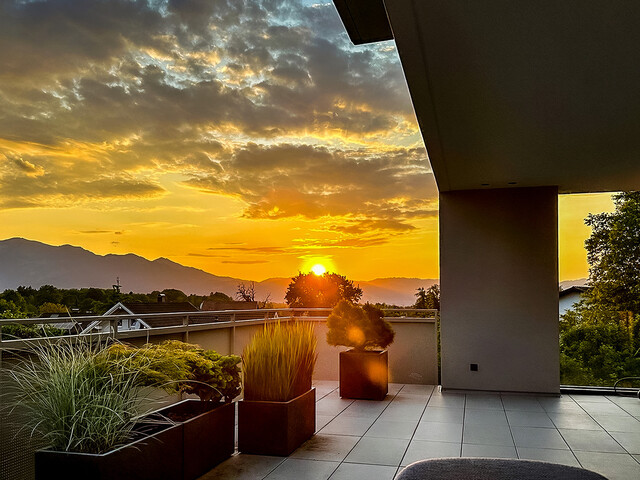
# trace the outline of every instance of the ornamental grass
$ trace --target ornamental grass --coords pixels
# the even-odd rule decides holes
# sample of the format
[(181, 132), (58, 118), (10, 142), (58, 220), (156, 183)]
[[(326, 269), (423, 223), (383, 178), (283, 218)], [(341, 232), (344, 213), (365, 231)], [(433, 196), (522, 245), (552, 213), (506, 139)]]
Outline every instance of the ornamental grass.
[(244, 399), (259, 401), (288, 401), (301, 395), (311, 388), (312, 376), (317, 357), (316, 349), (317, 343), (313, 324), (309, 322), (302, 322), (284, 323), (278, 322), (265, 325), (264, 329), (254, 335), (250, 342), (245, 348), (242, 355), (244, 378)]
[(52, 450), (91, 453), (102, 453), (121, 445), (130, 440), (135, 418), (140, 414), (142, 399), (139, 389), (139, 370), (133, 368), (129, 358), (107, 364), (100, 348), (86, 342), (75, 345), (63, 342), (46, 344), (37, 348), (34, 356), (9, 371), (13, 384), (11, 389), (17, 404), (23, 413), (27, 428), (48, 442)]

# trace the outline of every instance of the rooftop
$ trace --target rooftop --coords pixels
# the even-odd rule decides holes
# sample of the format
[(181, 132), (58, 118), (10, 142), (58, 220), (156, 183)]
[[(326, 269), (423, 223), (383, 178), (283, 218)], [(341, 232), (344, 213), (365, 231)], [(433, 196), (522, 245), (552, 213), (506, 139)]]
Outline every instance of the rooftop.
[(272, 479), (391, 480), (402, 467), (419, 459), (439, 457), (480, 456), (532, 459), (583, 467), (600, 473), (612, 480), (634, 480), (640, 477), (640, 401), (636, 398), (595, 395), (529, 396), (525, 395), (440, 392), (437, 386), (390, 384), (389, 394), (383, 402), (341, 399), (338, 394), (338, 383), (333, 381), (316, 382), (317, 396), (317, 434), (288, 457), (263, 456), (236, 454), (204, 476), (200, 480), (228, 479), (241, 480)]

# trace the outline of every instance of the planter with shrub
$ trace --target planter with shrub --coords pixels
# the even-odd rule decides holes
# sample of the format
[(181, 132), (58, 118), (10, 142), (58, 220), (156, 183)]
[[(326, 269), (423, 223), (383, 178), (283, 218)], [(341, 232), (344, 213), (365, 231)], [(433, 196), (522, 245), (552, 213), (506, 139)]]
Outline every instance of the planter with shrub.
[(287, 456), (315, 433), (315, 390), (311, 386), (316, 357), (316, 340), (313, 324), (304, 322), (286, 323), (266, 324), (264, 330), (256, 334), (245, 348), (242, 356), (244, 377), (244, 399), (238, 403), (238, 450), (242, 453)]
[(340, 396), (344, 398), (379, 400), (384, 399), (388, 392), (388, 354), (386, 347), (393, 342), (395, 334), (391, 326), (384, 318), (382, 310), (369, 304), (362, 306), (355, 305), (342, 299), (333, 309), (327, 320), (328, 331), (327, 336), (328, 344), (336, 346), (340, 345), (352, 348), (340, 353)]
[[(36, 479), (50, 478), (53, 472), (63, 472), (66, 479), (101, 479), (124, 478), (150, 479), (165, 478), (188, 479), (197, 478), (219, 462), (216, 444), (207, 445), (199, 450), (211, 449), (204, 459), (194, 459), (190, 439), (194, 425), (198, 435), (203, 435), (202, 425), (214, 425), (215, 430), (194, 441), (204, 443), (223, 438), (229, 455), (233, 452), (233, 404), (229, 403), (240, 389), (238, 364), (239, 357), (223, 357), (211, 351), (206, 352), (198, 347), (178, 342), (170, 342), (160, 345), (149, 345), (139, 349), (118, 344), (106, 348), (85, 343), (46, 344), (36, 350), (36, 357), (11, 370), (17, 400), (26, 412), (27, 427), (49, 442), (50, 448), (36, 452)], [(170, 406), (155, 413), (141, 415), (147, 402), (142, 393), (143, 386), (156, 386), (167, 390), (194, 393), (215, 391), (202, 396), (215, 401), (189, 401)], [(223, 420), (219, 422), (209, 419), (209, 414), (222, 413)]]

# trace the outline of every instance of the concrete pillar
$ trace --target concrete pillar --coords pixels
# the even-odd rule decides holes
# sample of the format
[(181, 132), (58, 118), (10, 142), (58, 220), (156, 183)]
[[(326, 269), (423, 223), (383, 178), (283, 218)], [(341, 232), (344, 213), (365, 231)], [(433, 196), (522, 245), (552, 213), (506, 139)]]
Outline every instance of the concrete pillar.
[(538, 187), (443, 192), (440, 196), (440, 249), (442, 374), (441, 382), (444, 389), (553, 393), (559, 393), (557, 187)]

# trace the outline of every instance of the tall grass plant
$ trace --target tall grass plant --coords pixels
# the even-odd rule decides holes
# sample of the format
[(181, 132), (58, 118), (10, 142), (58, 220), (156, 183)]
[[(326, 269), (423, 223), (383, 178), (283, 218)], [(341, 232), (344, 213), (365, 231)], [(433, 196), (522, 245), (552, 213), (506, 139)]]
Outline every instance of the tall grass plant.
[(257, 333), (245, 348), (242, 355), (244, 379), (244, 400), (275, 401), (288, 401), (308, 391), (311, 387), (312, 376), (317, 357), (317, 341), (312, 323), (307, 322), (282, 323), (278, 322), (265, 325), (264, 329)]
[(142, 397), (140, 393), (140, 372), (129, 358), (107, 361), (102, 346), (83, 342), (74, 345), (70, 342), (52, 343), (37, 347), (35, 354), (10, 370), (12, 394), (24, 415), (25, 428), (31, 429), (31, 435), (38, 435), (48, 442), (52, 450), (91, 453), (103, 453), (123, 444), (131, 439), (136, 417), (141, 413)]

